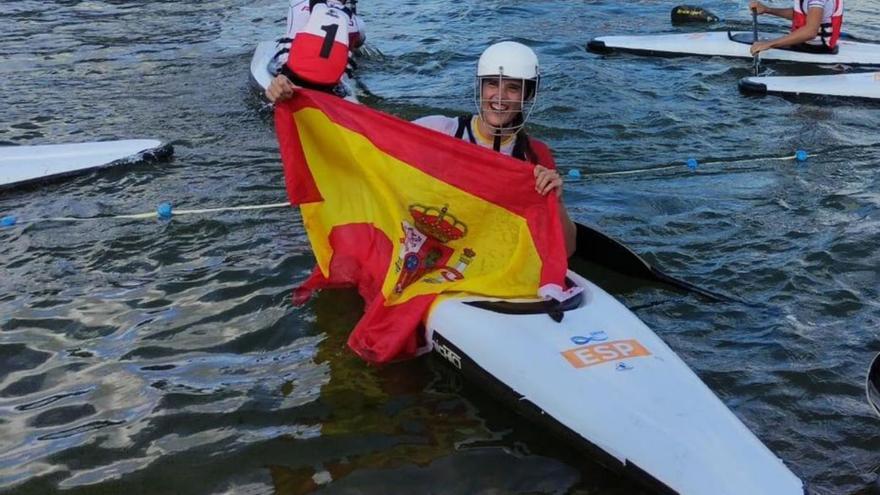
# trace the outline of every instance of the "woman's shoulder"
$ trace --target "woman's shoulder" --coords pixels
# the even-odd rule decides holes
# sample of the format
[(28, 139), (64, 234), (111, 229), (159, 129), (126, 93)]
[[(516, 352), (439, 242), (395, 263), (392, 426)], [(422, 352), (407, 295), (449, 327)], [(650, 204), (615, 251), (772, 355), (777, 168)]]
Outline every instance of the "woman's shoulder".
[(450, 135), (455, 135), (456, 132), (459, 125), (459, 118), (455, 117), (450, 117), (442, 115), (430, 115), (413, 120), (412, 122), (418, 125), (428, 128)]
[(529, 146), (533, 155), (533, 160), (545, 167), (552, 169), (556, 169), (555, 159), (551, 149), (547, 144), (542, 141), (529, 136)]

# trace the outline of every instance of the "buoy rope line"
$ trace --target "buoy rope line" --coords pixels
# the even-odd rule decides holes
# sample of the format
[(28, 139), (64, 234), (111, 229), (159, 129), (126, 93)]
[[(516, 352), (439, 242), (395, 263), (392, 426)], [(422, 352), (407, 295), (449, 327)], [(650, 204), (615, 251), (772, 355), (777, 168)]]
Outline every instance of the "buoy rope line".
[[(586, 174), (588, 178), (634, 175), (644, 173), (650, 173), (676, 169), (680, 169), (683, 165), (692, 171), (696, 170), (700, 166), (723, 164), (732, 164), (761, 161), (795, 161), (801, 163), (806, 161), (810, 156), (818, 156), (815, 154), (811, 155), (803, 150), (797, 150), (795, 154), (790, 156), (776, 157), (754, 157), (731, 160), (716, 160), (699, 163), (697, 159), (693, 158), (689, 158), (683, 162), (671, 165), (647, 167), (643, 168), (608, 172), (595, 172)], [(568, 172), (568, 177), (572, 179), (577, 179), (581, 177), (581, 169), (585, 167), (571, 167)]]
[(89, 217), (53, 217), (23, 220), (11, 215), (0, 218), (0, 227), (7, 227), (19, 224), (28, 224), (40, 222), (77, 222), (94, 220), (117, 219), (147, 219), (152, 218), (169, 219), (174, 216), (203, 214), (220, 212), (254, 210), (290, 207), (290, 202), (255, 205), (250, 205), (197, 209), (188, 209), (174, 210), (170, 203), (160, 203), (155, 211), (143, 213), (99, 216)]
[[(288, 202), (257, 205), (250, 205), (197, 209), (189, 209), (173, 210), (172, 205), (166, 202), (158, 205), (156, 211), (132, 214), (108, 215), (89, 217), (54, 217), (20, 220), (15, 215), (0, 216), (0, 227), (9, 227), (21, 224), (30, 224), (40, 222), (76, 222), (106, 219), (147, 219), (152, 218), (169, 219), (174, 216), (204, 214), (220, 212), (256, 210), (287, 207), (291, 206)], [(759, 161), (795, 161), (801, 163), (806, 161), (811, 156), (805, 150), (797, 150), (794, 155), (779, 157), (755, 157), (732, 160), (719, 160), (703, 162), (701, 166), (720, 164), (732, 164)], [(609, 172), (597, 172), (588, 174), (589, 178), (633, 175), (643, 173), (648, 173), (681, 168), (681, 164), (670, 165)], [(581, 178), (581, 167), (573, 167), (568, 170), (568, 178), (576, 180)], [(694, 171), (701, 165), (695, 158), (689, 158), (683, 163), (687, 168)]]

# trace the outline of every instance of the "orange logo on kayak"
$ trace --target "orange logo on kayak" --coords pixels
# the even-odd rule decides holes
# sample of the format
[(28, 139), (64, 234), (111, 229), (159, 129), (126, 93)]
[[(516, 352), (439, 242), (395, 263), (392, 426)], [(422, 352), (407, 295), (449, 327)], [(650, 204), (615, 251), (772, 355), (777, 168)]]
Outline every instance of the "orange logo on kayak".
[(636, 357), (648, 356), (652, 354), (635, 339), (606, 342), (580, 347), (568, 350), (561, 353), (575, 368), (582, 368), (596, 365), (607, 362)]

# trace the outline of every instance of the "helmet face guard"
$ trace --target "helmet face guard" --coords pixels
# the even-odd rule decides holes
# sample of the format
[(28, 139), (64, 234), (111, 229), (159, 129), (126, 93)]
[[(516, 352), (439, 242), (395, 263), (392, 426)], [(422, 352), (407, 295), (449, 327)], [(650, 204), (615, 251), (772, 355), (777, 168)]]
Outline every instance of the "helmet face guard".
[[(499, 134), (519, 131), (525, 124), (537, 100), (537, 95), (540, 79), (537, 56), (531, 49), (519, 43), (508, 41), (494, 44), (487, 48), (479, 59), (475, 81), (475, 104), (481, 119)], [(510, 108), (511, 118), (500, 125), (494, 125), (489, 122), (484, 114), (487, 108), (494, 107)], [(505, 89), (513, 81), (518, 81), (522, 87), (518, 99), (504, 99)], [(484, 86), (495, 83), (497, 91), (492, 98), (483, 98)], [(496, 112), (507, 113), (503, 110), (491, 110)]]
[[(477, 76), (475, 80), (475, 103), (479, 115), (483, 122), (495, 129), (497, 133), (510, 132), (517, 132), (524, 126), (535, 104), (538, 81), (527, 79), (513, 79), (500, 74), (489, 76)], [(494, 112), (509, 113), (512, 117), (499, 126), (492, 125), (484, 114), (488, 107)], [(503, 88), (512, 81), (519, 82), (522, 88), (519, 99), (505, 99)], [(483, 98), (483, 86), (495, 83), (497, 89), (493, 98)], [(492, 106), (508, 108), (510, 110), (494, 110)]]

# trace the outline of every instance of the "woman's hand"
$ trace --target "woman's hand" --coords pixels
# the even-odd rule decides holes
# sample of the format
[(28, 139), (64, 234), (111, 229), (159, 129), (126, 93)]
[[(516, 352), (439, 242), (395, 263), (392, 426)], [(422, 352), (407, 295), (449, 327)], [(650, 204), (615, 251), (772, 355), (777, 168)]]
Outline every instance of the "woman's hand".
[(750, 50), (752, 55), (755, 55), (763, 51), (770, 49), (774, 47), (772, 41), (759, 41), (752, 44)]
[(534, 169), (534, 175), (536, 179), (535, 184), (535, 189), (539, 194), (544, 195), (555, 189), (558, 196), (562, 195), (562, 187), (563, 181), (559, 174), (556, 170), (550, 169), (540, 165), (536, 165)]
[(766, 13), (768, 11), (768, 7), (760, 2), (756, 0), (751, 0), (749, 3), (750, 10), (754, 10), (759, 15)]
[(272, 80), (265, 93), (267, 98), (274, 103), (292, 98), (298, 86), (294, 85), (285, 75), (278, 75)]

